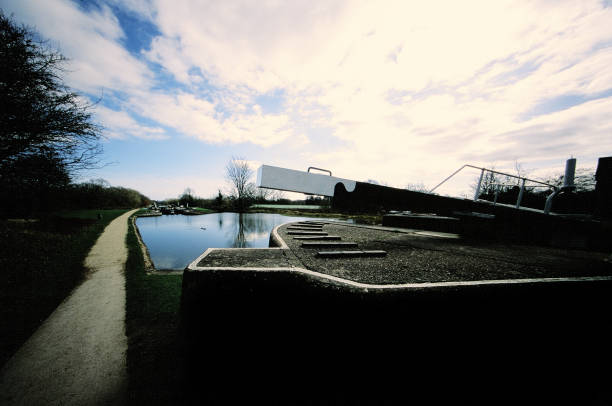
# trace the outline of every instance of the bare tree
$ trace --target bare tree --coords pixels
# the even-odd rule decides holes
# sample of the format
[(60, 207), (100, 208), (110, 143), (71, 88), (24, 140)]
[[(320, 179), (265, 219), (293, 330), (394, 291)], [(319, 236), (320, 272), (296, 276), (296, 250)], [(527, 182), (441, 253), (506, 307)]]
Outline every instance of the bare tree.
[(406, 184), (404, 188), (408, 190), (413, 191), (424, 193), (428, 193), (429, 189), (426, 187), (424, 183), (420, 182), (416, 183), (410, 183)]
[(249, 166), (247, 161), (241, 157), (234, 157), (226, 164), (226, 178), (232, 186), (232, 192), (236, 201), (236, 208), (241, 212), (245, 210), (248, 206), (248, 202), (253, 196), (255, 187), (250, 181), (253, 174), (253, 170)]
[[(574, 184), (577, 191), (584, 191), (595, 190), (596, 183), (595, 174), (596, 170), (593, 168), (576, 168), (574, 180)], [(560, 173), (552, 174), (548, 175), (541, 178), (542, 181), (561, 187), (564, 183), (564, 172), (558, 172)]]

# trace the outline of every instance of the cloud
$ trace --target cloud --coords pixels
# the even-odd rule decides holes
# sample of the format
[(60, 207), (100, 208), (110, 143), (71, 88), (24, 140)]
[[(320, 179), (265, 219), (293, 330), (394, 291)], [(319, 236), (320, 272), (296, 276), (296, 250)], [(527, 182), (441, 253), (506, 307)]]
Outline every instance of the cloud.
[(123, 139), (128, 137), (132, 137), (150, 140), (161, 140), (170, 138), (163, 128), (146, 126), (141, 124), (130, 115), (124, 111), (118, 111), (102, 106), (98, 106), (95, 110), (95, 116), (97, 121), (103, 123), (104, 129), (104, 133), (107, 137), (112, 138)]
[(16, 18), (27, 21), (45, 38), (53, 39), (51, 45), (57, 45), (61, 51), (70, 61), (67, 67), (67, 81), (70, 86), (82, 92), (100, 95), (103, 89), (124, 91), (133, 88), (148, 87), (151, 76), (145, 64), (132, 56), (118, 43), (124, 34), (114, 13), (106, 6), (86, 11), (80, 9), (68, 0), (52, 0), (41, 2), (8, 0), (6, 7), (15, 12)]
[[(104, 87), (108, 103), (102, 115), (116, 136), (162, 135), (161, 128), (211, 144), (249, 144), (277, 151), (278, 161), (289, 162), (302, 169), (312, 163), (332, 169), (339, 176), (361, 179), (375, 178), (396, 185), (436, 182), (464, 163), (511, 165), (518, 160), (544, 166), (573, 154), (589, 162), (610, 153), (612, 145), (606, 112), (611, 104), (612, 62), (612, 8), (599, 1), (500, 1), (432, 2), (302, 1), (289, 2), (132, 0), (126, 3), (116, 1), (85, 11), (69, 1), (51, 0), (43, 4), (11, 1), (9, 6), (31, 16), (44, 35), (57, 39), (73, 60), (71, 79), (79, 89), (93, 93)], [(150, 43), (139, 54), (124, 47), (126, 31), (114, 10), (130, 12), (157, 29)]]
[(227, 117), (216, 109), (217, 104), (189, 93), (180, 92), (174, 95), (158, 93), (154, 94), (148, 93), (138, 94), (131, 98), (127, 104), (138, 114), (174, 129), (178, 132), (212, 144), (231, 143), (250, 143), (265, 146), (276, 145), (294, 134), (289, 123), (289, 118), (283, 114), (262, 114), (261, 109), (256, 106), (249, 107), (245, 106)]

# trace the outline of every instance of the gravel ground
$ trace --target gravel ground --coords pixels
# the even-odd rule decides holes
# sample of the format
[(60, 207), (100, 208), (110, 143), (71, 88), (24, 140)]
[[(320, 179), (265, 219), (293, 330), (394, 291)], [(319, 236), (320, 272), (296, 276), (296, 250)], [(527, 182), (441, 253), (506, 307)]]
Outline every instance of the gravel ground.
[(524, 245), (496, 243), (463, 239), (453, 234), (409, 232), (394, 232), (368, 227), (350, 226), (332, 223), (324, 225), (323, 230), (331, 235), (340, 235), (343, 242), (356, 242), (359, 250), (383, 250), (387, 252), (387, 257), (361, 258), (321, 258), (316, 255), (317, 251), (331, 251), (336, 249), (311, 249), (301, 248), (302, 241), (293, 239), (292, 235), (287, 235), (287, 224), (279, 228), (279, 234), (305, 268), (359, 282), (379, 284), (460, 281), (532, 278), (601, 276), (612, 276), (612, 265), (609, 253), (561, 249)]
[(85, 265), (90, 271), (85, 281), (62, 303), (9, 361), (0, 373), (0, 403), (8, 405), (66, 405), (123, 404), (127, 385), (126, 359), (127, 343), (125, 332), (125, 286), (124, 265), (127, 258), (125, 239), (127, 232), (127, 219), (135, 210), (124, 214), (110, 223), (99, 238), (86, 259)]

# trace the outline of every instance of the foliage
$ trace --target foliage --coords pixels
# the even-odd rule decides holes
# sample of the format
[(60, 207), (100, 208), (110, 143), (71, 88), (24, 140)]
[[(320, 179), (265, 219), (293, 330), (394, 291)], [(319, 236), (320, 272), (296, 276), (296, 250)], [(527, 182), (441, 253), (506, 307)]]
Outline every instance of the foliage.
[(144, 207), (151, 204), (151, 200), (137, 191), (129, 188), (107, 186), (108, 182), (104, 181), (102, 182), (98, 181), (92, 181), (71, 185), (66, 191), (66, 199), (64, 202), (64, 207), (85, 208), (131, 208)]
[(196, 205), (195, 202), (196, 198), (195, 198), (193, 189), (192, 189), (188, 187), (179, 198), (178, 203), (186, 207), (192, 207)]
[(219, 190), (217, 195), (212, 203), (212, 206), (211, 206), (214, 210), (221, 211), (225, 208), (224, 198), (220, 190)]
[(0, 215), (24, 215), (41, 210), (46, 211), (55, 210), (62, 200), (71, 175), (81, 170), (92, 168), (99, 164), (98, 157), (101, 152), (100, 127), (93, 123), (89, 105), (84, 103), (80, 97), (66, 86), (62, 79), (63, 69), (66, 59), (56, 51), (52, 49), (31, 30), (23, 26), (19, 26), (8, 18), (0, 10), (0, 191)]
[(70, 171), (93, 167), (98, 163), (97, 156), (101, 153), (99, 127), (93, 123), (89, 105), (83, 104), (82, 100), (64, 84), (61, 77), (63, 72), (62, 66), (66, 60), (62, 55), (50, 48), (31, 31), (25, 27), (19, 27), (0, 12), (0, 160), (5, 165), (24, 157), (34, 155), (53, 155)]
[[(595, 176), (595, 169), (591, 168), (576, 168), (574, 179), (574, 183), (576, 187), (576, 191), (581, 192), (590, 191), (595, 190), (596, 181)], [(560, 187), (563, 185), (564, 181), (565, 173), (558, 173), (544, 177), (542, 181)]]
[(426, 187), (424, 183), (420, 182), (416, 183), (410, 183), (406, 184), (405, 189), (412, 191), (414, 191), (424, 193), (428, 193), (429, 189)]
[(38, 212), (44, 209), (55, 210), (59, 208), (58, 202), (62, 199), (62, 192), (68, 187), (70, 179), (68, 174), (56, 155), (49, 151), (47, 154), (29, 155), (22, 156), (14, 160), (11, 165), (0, 165), (0, 209), (5, 216), (10, 214), (22, 217), (30, 213)]
[(330, 198), (323, 196), (307, 196), (303, 203), (306, 205), (330, 206)]

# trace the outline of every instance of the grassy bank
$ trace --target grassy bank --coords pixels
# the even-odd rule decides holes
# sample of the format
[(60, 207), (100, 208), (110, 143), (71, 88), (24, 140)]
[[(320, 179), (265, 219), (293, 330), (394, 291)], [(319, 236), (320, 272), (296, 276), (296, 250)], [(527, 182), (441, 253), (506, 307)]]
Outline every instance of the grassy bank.
[(79, 210), (62, 212), (45, 218), (33, 220), (0, 220), (0, 365), (4, 364), (84, 277), (86, 271), (83, 262), (89, 251), (106, 226), (115, 218), (127, 210)]
[(194, 207), (190, 209), (192, 210), (199, 213), (206, 214), (215, 212), (215, 211), (210, 209), (197, 207)]
[(133, 225), (130, 220), (126, 241), (128, 248), (128, 258), (126, 264), (126, 331), (128, 338), (128, 348), (127, 361), (129, 380), (129, 404), (176, 404), (181, 403), (180, 397), (182, 362), (178, 332), (182, 275), (146, 275), (142, 252), (139, 246)]

